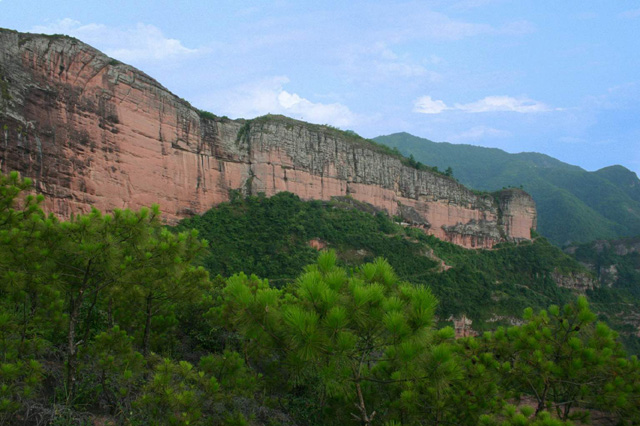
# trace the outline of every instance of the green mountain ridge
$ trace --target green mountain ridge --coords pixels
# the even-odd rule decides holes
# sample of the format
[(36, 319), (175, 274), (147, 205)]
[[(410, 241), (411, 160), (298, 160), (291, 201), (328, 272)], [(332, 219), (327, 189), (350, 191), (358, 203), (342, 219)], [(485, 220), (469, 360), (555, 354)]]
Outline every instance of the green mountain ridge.
[(451, 166), (455, 178), (464, 184), (478, 190), (491, 191), (510, 186), (521, 187), (532, 195), (538, 207), (538, 231), (558, 245), (571, 243), (631, 236), (640, 234), (640, 181), (635, 173), (621, 166), (612, 166), (593, 172), (563, 162), (547, 155), (533, 152), (511, 154), (499, 149), (432, 141), (405, 133), (398, 133), (374, 138), (376, 142), (385, 144), (423, 163), (443, 169)]
[(621, 189), (627, 193), (631, 198), (637, 201), (640, 201), (640, 182), (636, 174), (622, 166), (618, 165), (609, 166), (593, 172), (599, 175), (614, 183)]

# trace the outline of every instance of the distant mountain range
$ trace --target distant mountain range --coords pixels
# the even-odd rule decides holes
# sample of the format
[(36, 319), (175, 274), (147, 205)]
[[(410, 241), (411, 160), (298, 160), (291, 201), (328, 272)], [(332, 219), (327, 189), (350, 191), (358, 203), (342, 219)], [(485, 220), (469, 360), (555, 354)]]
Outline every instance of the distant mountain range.
[(460, 182), (477, 190), (492, 191), (507, 187), (521, 187), (532, 195), (537, 204), (538, 214), (538, 231), (556, 244), (562, 245), (574, 242), (584, 242), (601, 239), (640, 235), (640, 181), (635, 173), (622, 166), (616, 165), (591, 172), (540, 153), (527, 153), (511, 154), (499, 149), (447, 143), (438, 143), (406, 133), (397, 133), (391, 135), (376, 137), (375, 141), (398, 149), (402, 154), (414, 157), (416, 161), (444, 170), (451, 166), (455, 178)]

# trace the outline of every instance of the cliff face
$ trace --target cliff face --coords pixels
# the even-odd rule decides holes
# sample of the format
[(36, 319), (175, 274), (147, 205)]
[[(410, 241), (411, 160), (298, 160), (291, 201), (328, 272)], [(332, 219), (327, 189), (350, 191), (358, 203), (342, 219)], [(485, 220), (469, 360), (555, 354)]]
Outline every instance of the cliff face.
[(186, 216), (206, 211), (215, 204), (228, 200), (230, 190), (272, 195), (280, 191), (290, 191), (305, 199), (325, 199), (347, 195), (404, 218), (440, 238), (469, 247), (491, 247), (498, 241), (527, 239), (536, 224), (535, 206), (530, 196), (519, 190), (507, 190), (494, 197), (476, 194), (451, 179), (439, 174), (414, 169), (366, 141), (333, 129), (279, 117), (266, 117), (249, 121), (204, 116), (144, 73), (113, 60), (80, 41), (65, 37), (33, 35), (0, 30), (0, 167), (3, 171), (16, 170), (34, 179), (37, 190), (48, 195), (46, 208), (64, 217), (96, 207), (105, 211), (124, 207), (137, 208), (158, 202), (168, 221), (174, 222)]

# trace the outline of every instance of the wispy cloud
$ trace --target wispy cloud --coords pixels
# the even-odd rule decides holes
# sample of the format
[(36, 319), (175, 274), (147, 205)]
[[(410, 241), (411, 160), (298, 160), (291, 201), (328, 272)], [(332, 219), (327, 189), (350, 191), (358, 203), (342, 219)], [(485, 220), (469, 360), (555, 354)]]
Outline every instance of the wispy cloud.
[(599, 15), (594, 12), (588, 12), (584, 11), (586, 12), (581, 12), (574, 15), (575, 18), (579, 20), (591, 20), (597, 18), (598, 16)]
[(591, 96), (586, 99), (587, 105), (602, 110), (611, 110), (628, 108), (637, 105), (640, 98), (640, 82), (630, 82), (608, 88), (605, 94), (597, 96)]
[(572, 136), (562, 136), (564, 137), (560, 137), (556, 140), (565, 144), (583, 144), (587, 141), (583, 138)]
[(531, 22), (524, 20), (520, 20), (507, 23), (495, 29), (492, 33), (496, 34), (509, 35), (516, 36), (528, 34), (535, 32), (536, 28)]
[(352, 126), (364, 118), (354, 113), (345, 105), (338, 103), (328, 103), (314, 102), (298, 94), (287, 91), (283, 88), (290, 80), (284, 76), (278, 76), (240, 86), (222, 95), (222, 104), (214, 106), (217, 110), (232, 116), (250, 118), (263, 115), (268, 113), (285, 115), (302, 120), (320, 124), (329, 124), (340, 127)]
[(452, 107), (447, 106), (442, 100), (435, 100), (428, 96), (424, 96), (417, 99), (414, 103), (413, 111), (428, 114), (438, 114), (448, 110), (455, 110), (470, 113), (495, 112), (506, 112), (533, 113), (549, 111), (552, 109), (545, 104), (525, 97), (517, 98), (506, 96), (489, 96), (475, 102), (463, 104), (457, 103)]
[(502, 0), (461, 0), (453, 4), (452, 8), (459, 10), (468, 10), (486, 6), (492, 4), (502, 2)]
[(471, 113), (488, 112), (498, 112), (503, 111), (507, 112), (530, 113), (549, 111), (549, 107), (543, 103), (526, 98), (515, 98), (507, 96), (488, 96), (478, 101), (466, 104), (456, 104), (455, 109)]
[(381, 39), (393, 44), (411, 40), (455, 41), (473, 37), (488, 35), (507, 35), (511, 36), (527, 34), (535, 31), (534, 25), (528, 21), (522, 20), (507, 22), (502, 25), (494, 25), (478, 22), (472, 22), (451, 17), (444, 13), (432, 10), (427, 4), (415, 3), (408, 9), (389, 10), (389, 8), (373, 8), (371, 13), (375, 13), (382, 29), (378, 31), (372, 30), (379, 33)]
[(487, 138), (495, 139), (498, 138), (504, 138), (512, 136), (511, 132), (490, 127), (486, 126), (474, 126), (472, 128), (460, 133), (450, 136), (449, 140), (453, 142), (471, 142), (481, 140)]
[[(427, 68), (424, 63), (417, 63), (408, 54), (400, 55), (385, 43), (380, 42), (369, 45), (351, 45), (341, 48), (338, 55), (341, 61), (341, 66), (345, 73), (353, 79), (362, 82), (379, 82), (385, 80), (401, 78), (425, 78), (431, 81), (437, 81), (441, 78), (440, 74)], [(431, 65), (442, 58), (435, 57), (428, 61)]]
[(117, 28), (95, 23), (84, 24), (70, 18), (66, 18), (47, 25), (35, 27), (30, 31), (49, 34), (60, 33), (76, 37), (83, 41), (99, 48), (109, 55), (125, 62), (153, 62), (169, 60), (197, 54), (199, 50), (185, 47), (179, 40), (166, 37), (159, 28), (149, 24), (139, 23), (133, 28)]
[(393, 75), (405, 77), (417, 77), (426, 75), (428, 72), (423, 66), (404, 62), (379, 62), (375, 64), (376, 71), (382, 75), (389, 76), (393, 76)]
[(630, 10), (624, 12), (619, 15), (621, 18), (634, 19), (640, 17), (640, 8), (636, 9)]
[(442, 13), (429, 10), (424, 10), (417, 13), (408, 13), (402, 16), (387, 16), (388, 20), (395, 19), (394, 23), (389, 22), (384, 26), (390, 31), (387, 39), (393, 42), (399, 42), (404, 40), (419, 39), (448, 40), (457, 40), (489, 33), (493, 32), (494, 28), (490, 25), (486, 24), (469, 22), (453, 19)]

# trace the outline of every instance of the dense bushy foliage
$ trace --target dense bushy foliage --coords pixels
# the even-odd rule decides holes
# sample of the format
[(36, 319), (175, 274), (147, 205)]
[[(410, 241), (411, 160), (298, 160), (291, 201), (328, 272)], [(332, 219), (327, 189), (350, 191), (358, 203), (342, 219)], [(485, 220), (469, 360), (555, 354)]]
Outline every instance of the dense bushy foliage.
[[(0, 424), (247, 425), (329, 425), (333, 424), (390, 425), (482, 424), (491, 425), (562, 425), (595, 409), (625, 425), (640, 421), (640, 366), (636, 358), (627, 356), (606, 324), (596, 322), (584, 298), (560, 308), (552, 305), (547, 312), (526, 311), (523, 326), (503, 328), (480, 337), (455, 340), (452, 328), (438, 329), (435, 321), (436, 299), (427, 285), (403, 280), (382, 258), (342, 268), (334, 252), (324, 251), (293, 280), (273, 287), (267, 280), (241, 273), (211, 280), (203, 267), (193, 266), (206, 247), (193, 230), (175, 233), (160, 224), (157, 208), (103, 214), (96, 210), (64, 222), (43, 213), (39, 206), (43, 199), (26, 194), (30, 183), (15, 174), (0, 177)], [(534, 407), (519, 402), (534, 397)]]

